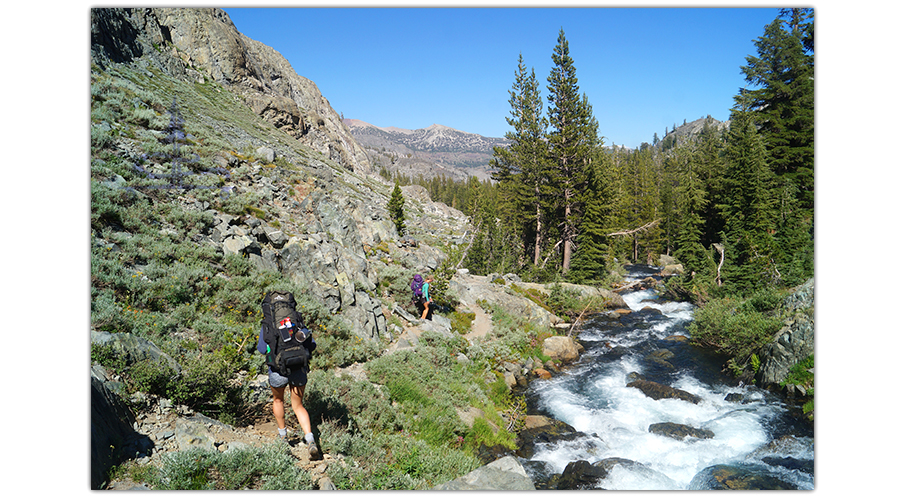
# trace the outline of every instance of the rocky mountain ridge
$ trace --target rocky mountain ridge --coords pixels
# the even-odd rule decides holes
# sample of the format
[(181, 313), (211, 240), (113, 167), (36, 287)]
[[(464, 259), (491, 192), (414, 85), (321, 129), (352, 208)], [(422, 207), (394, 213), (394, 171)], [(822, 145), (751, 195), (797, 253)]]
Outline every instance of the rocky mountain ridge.
[(502, 138), (491, 138), (455, 129), (442, 125), (434, 124), (426, 128), (412, 130), (393, 127), (381, 127), (354, 119), (343, 119), (357, 141), (366, 149), (375, 168), (384, 167), (394, 173), (399, 173), (414, 178), (420, 175), (426, 179), (440, 175), (456, 180), (464, 180), (470, 175), (485, 179), (489, 178), (489, 163), (493, 155), (493, 148), (509, 145), (509, 140)]

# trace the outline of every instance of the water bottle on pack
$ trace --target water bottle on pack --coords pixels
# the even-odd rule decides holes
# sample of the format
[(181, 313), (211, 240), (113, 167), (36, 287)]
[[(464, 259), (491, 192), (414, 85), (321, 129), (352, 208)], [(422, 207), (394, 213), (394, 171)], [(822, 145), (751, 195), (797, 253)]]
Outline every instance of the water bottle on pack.
[(282, 320), (279, 324), (279, 331), (281, 335), (283, 341), (287, 342), (291, 339), (293, 332), (293, 325), (289, 317)]

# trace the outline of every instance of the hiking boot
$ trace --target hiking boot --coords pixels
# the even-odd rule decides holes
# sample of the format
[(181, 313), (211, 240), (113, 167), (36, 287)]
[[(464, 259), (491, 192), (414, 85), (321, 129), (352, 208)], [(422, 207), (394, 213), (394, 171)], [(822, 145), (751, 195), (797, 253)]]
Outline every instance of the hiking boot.
[(313, 442), (308, 443), (308, 448), (310, 456), (310, 458), (320, 458), (320, 453), (315, 441), (311, 441)]

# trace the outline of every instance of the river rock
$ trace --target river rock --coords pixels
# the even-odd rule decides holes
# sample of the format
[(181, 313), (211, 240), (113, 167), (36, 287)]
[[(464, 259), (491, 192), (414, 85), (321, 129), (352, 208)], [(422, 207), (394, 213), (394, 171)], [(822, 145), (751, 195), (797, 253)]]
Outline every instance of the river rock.
[(673, 480), (664, 474), (653, 469), (639, 462), (628, 459), (617, 457), (608, 457), (593, 463), (593, 466), (604, 471), (604, 477), (608, 476), (615, 467), (621, 467), (628, 470), (633, 474), (642, 476), (657, 485), (664, 485), (659, 487), (661, 489), (676, 489), (677, 487)]
[(682, 264), (668, 264), (660, 271), (659, 275), (664, 277), (684, 274), (684, 269)]
[(584, 460), (580, 460), (568, 463), (562, 474), (550, 480), (548, 487), (560, 490), (591, 490), (602, 489), (597, 484), (608, 475), (606, 470), (595, 466)]
[(668, 360), (675, 356), (669, 349), (661, 349), (651, 352), (646, 358), (647, 361), (669, 371), (674, 371), (675, 367)]
[(544, 340), (543, 345), (543, 354), (551, 358), (556, 359), (562, 362), (570, 362), (577, 359), (579, 351), (575, 341), (571, 337), (565, 336), (553, 336)]
[(685, 391), (647, 380), (636, 380), (627, 384), (626, 387), (631, 387), (639, 389), (647, 396), (655, 400), (666, 399), (681, 399), (697, 405), (702, 399), (697, 396)]
[(702, 439), (712, 439), (715, 435), (712, 431), (696, 428), (683, 424), (678, 424), (670, 422), (665, 422), (661, 423), (654, 423), (649, 426), (649, 432), (652, 433), (665, 436), (676, 439), (684, 440), (688, 437), (694, 437)]
[(579, 431), (570, 425), (564, 422), (544, 417), (548, 419), (544, 424), (529, 428), (527, 427), (519, 432), (516, 440), (517, 448), (516, 455), (529, 460), (534, 454), (536, 445), (541, 444), (573, 443), (593, 437)]
[(697, 473), (691, 481), (688, 488), (692, 490), (797, 490), (794, 486), (774, 476), (766, 469), (760, 466), (749, 466), (715, 465), (706, 468)]
[(524, 419), (523, 428), (526, 429), (532, 429), (547, 426), (553, 425), (556, 421), (549, 417), (542, 415), (526, 415)]
[(535, 490), (534, 484), (527, 474), (523, 466), (513, 457), (507, 456), (494, 461), (463, 476), (437, 486), (434, 490), (453, 490), (457, 491), (468, 490)]

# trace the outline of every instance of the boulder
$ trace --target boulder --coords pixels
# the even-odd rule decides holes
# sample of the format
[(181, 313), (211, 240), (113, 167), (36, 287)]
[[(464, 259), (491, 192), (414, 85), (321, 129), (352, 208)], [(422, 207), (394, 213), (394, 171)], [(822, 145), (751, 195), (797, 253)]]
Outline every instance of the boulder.
[(660, 276), (665, 277), (684, 274), (683, 264), (671, 264), (665, 266), (659, 273)]
[(675, 367), (668, 360), (676, 356), (668, 349), (661, 349), (652, 352), (645, 357), (646, 361), (655, 365), (660, 368), (670, 371), (674, 371)]
[(553, 425), (555, 421), (549, 417), (542, 415), (526, 415), (524, 420), (523, 427), (525, 429), (533, 429), (535, 428)]
[(267, 225), (261, 226), (266, 238), (275, 248), (281, 248), (287, 243), (288, 239), (286, 235), (280, 230)]
[(584, 439), (588, 437), (585, 433), (578, 431), (570, 425), (564, 422), (552, 419), (548, 417), (543, 417), (547, 420), (534, 418), (531, 422), (532, 427), (527, 426), (518, 433), (516, 440), (517, 447), (516, 452), (517, 456), (527, 459), (532, 457), (535, 451), (535, 445), (545, 443), (561, 443), (576, 442)]
[(775, 334), (775, 340), (761, 349), (760, 354), (760, 368), (757, 374), (758, 383), (760, 387), (779, 386), (781, 382), (785, 380), (792, 366), (804, 360), (814, 353), (815, 341), (815, 321), (812, 309), (814, 302), (814, 279), (810, 279), (804, 284), (798, 287), (784, 301), (783, 306), (788, 315), (785, 326)]
[(598, 486), (599, 482), (605, 478), (607, 474), (606, 470), (595, 466), (584, 460), (578, 460), (578, 461), (568, 463), (562, 474), (552, 480), (551, 483), (557, 490), (590, 490), (603, 489)]
[(215, 434), (208, 429), (204, 423), (193, 418), (180, 418), (176, 421), (175, 428), (175, 439), (179, 450), (183, 451), (192, 448), (200, 448), (212, 451), (216, 451)]
[(116, 394), (105, 386), (101, 379), (92, 374), (91, 381), (91, 418), (90, 422), (91, 442), (91, 489), (99, 489), (107, 479), (108, 472), (111, 467), (130, 457), (126, 452), (126, 444), (132, 441), (137, 437), (133, 427), (136, 418), (124, 401)]
[(712, 431), (696, 428), (683, 424), (678, 424), (670, 422), (664, 422), (662, 423), (654, 423), (649, 426), (649, 432), (652, 433), (665, 436), (676, 439), (684, 440), (688, 437), (695, 437), (701, 439), (712, 439), (715, 435)]
[(535, 490), (534, 484), (527, 474), (524, 468), (514, 457), (506, 456), (477, 469), (459, 478), (447, 482), (437, 486), (434, 490), (452, 490), (456, 491), (471, 490)]
[(627, 384), (626, 387), (631, 387), (639, 389), (647, 396), (655, 400), (666, 399), (681, 399), (696, 404), (700, 402), (701, 398), (685, 391), (647, 380), (636, 380)]
[(258, 243), (248, 235), (232, 235), (225, 238), (222, 244), (222, 248), (225, 255), (234, 254), (241, 255), (249, 253), (254, 249), (258, 250), (259, 248)]
[[(268, 163), (274, 162), (275, 158), (275, 152), (271, 147), (262, 146), (256, 149), (257, 154)], [(293, 117), (290, 121), (296, 124), (298, 120), (295, 117), (300, 114), (295, 102), (282, 98), (282, 100), (296, 112), (289, 114)], [(263, 110), (254, 109), (258, 114), (263, 115)]]
[(110, 346), (116, 354), (124, 358), (125, 364), (130, 365), (136, 362), (146, 360), (167, 363), (176, 375), (181, 373), (181, 367), (172, 357), (162, 351), (151, 341), (130, 333), (116, 333), (100, 332), (91, 330), (91, 343)]
[(566, 336), (553, 336), (544, 340), (542, 350), (544, 355), (562, 362), (570, 362), (576, 360), (578, 357), (579, 350), (573, 338)]
[(797, 488), (773, 475), (769, 470), (761, 466), (753, 466), (713, 465), (702, 470), (695, 475), (689, 484), (688, 489), (699, 490), (796, 490)]

